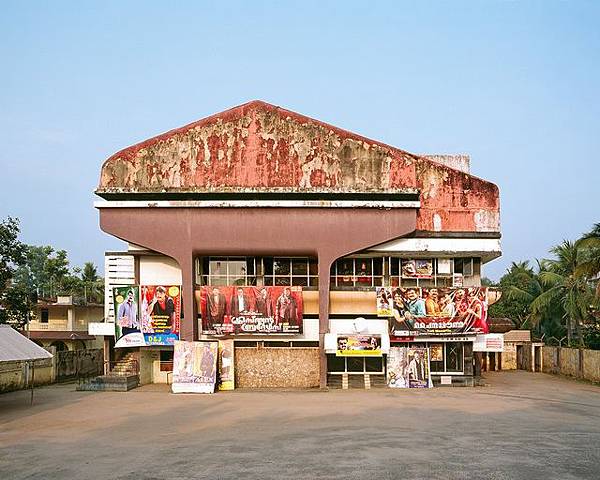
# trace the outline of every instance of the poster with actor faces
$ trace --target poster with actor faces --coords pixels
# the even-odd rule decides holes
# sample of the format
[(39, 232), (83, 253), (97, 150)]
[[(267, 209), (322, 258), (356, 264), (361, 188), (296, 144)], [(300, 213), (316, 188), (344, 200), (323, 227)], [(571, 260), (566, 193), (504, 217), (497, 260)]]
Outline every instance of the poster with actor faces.
[[(474, 333), (484, 334), (489, 332), (488, 320), (488, 306), (499, 298), (485, 287), (452, 288), (380, 287), (377, 291), (377, 316), (389, 318), (390, 328), (390, 333), (395, 336), (405, 336), (447, 334)], [(381, 304), (384, 297), (389, 299), (387, 306)], [(379, 290), (386, 290), (385, 294)]]
[(177, 285), (141, 285), (140, 292), (141, 328), (146, 345), (174, 345), (174, 342), (179, 339), (181, 312), (181, 287)]
[(199, 304), (198, 308), (202, 318), (202, 333), (209, 335), (270, 334), (293, 334), (302, 333), (303, 321), (303, 304), (301, 287), (295, 286), (265, 286), (261, 287), (247, 286), (204, 286), (197, 292), (196, 299)]
[(173, 376), (172, 393), (211, 393), (215, 392), (217, 366), (218, 348), (218, 342), (200, 342), (174, 341), (174, 348)]
[(428, 349), (424, 347), (391, 347), (388, 354), (387, 361), (387, 383), (390, 388), (430, 388), (433, 386), (430, 373), (430, 362)]
[(141, 321), (139, 307), (139, 286), (129, 285), (131, 286), (113, 287), (113, 294), (115, 318), (115, 348), (145, 346), (144, 336), (141, 332)]

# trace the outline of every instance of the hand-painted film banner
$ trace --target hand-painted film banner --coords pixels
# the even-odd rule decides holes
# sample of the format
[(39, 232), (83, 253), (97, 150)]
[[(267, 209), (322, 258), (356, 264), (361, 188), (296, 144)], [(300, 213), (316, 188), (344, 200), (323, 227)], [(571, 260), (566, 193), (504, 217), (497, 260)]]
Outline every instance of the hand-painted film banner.
[(277, 286), (251, 287), (221, 286), (206, 286), (201, 288), (199, 298), (199, 309), (201, 313), (203, 334), (214, 335), (259, 334), (293, 334), (302, 333), (303, 317), (303, 310), (302, 291), (301, 287)]
[(173, 380), (172, 387), (172, 393), (212, 393), (215, 391), (218, 351), (218, 342), (199, 342), (175, 341), (174, 346)]
[(337, 345), (336, 356), (357, 356), (380, 357), (382, 356), (381, 343), (381, 336), (359, 335), (346, 335), (337, 337)]
[(114, 287), (113, 293), (116, 323), (115, 321), (116, 348), (156, 345), (173, 345), (175, 341), (179, 339), (181, 300), (181, 288), (177, 285), (165, 285), (143, 286), (131, 285), (122, 287)]
[(387, 383), (390, 388), (432, 388), (432, 383), (430, 373), (430, 366), (429, 353), (427, 348), (419, 347), (391, 347), (387, 359)]
[(391, 335), (398, 336), (403, 336), (470, 333), (489, 333), (488, 320), (488, 293), (492, 293), (485, 287), (455, 288), (377, 287), (377, 313), (379, 317), (389, 317)]

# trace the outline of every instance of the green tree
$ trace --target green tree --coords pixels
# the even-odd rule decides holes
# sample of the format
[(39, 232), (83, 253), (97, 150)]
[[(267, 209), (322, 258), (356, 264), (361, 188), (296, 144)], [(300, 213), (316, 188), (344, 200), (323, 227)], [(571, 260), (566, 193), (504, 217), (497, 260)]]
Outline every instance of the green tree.
[(104, 282), (102, 278), (98, 276), (97, 269), (93, 262), (86, 262), (81, 273), (81, 278), (84, 290), (84, 295), (87, 301), (99, 303), (103, 301), (104, 286)]
[(578, 253), (577, 262), (577, 266), (575, 270), (575, 274), (587, 279), (596, 285), (596, 296), (600, 298), (600, 223), (596, 223), (590, 232), (584, 235), (581, 239), (577, 241)]
[(16, 326), (21, 326), (26, 323), (29, 310), (29, 290), (24, 286), (19, 285), (13, 280), (18, 269), (26, 261), (26, 247), (20, 242), (18, 238), (20, 231), (18, 219), (9, 217), (0, 223), (0, 323), (10, 323)]

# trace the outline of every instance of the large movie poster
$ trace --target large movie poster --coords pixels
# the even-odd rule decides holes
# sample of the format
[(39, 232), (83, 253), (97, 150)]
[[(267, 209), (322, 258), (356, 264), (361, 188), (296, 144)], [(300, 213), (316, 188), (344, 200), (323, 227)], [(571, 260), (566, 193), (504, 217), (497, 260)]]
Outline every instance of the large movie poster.
[(303, 315), (302, 288), (297, 286), (265, 286), (261, 287), (221, 286), (201, 286), (199, 311), (201, 312), (203, 334), (214, 335), (263, 334), (285, 333), (290, 334), (302, 333)]
[[(389, 318), (391, 336), (402, 336), (472, 333), (484, 334), (489, 332), (487, 320), (488, 316), (489, 294), (487, 287), (451, 288), (377, 287), (377, 316)], [(492, 304), (497, 296), (493, 295)]]
[(218, 342), (194, 342), (182, 341), (176, 340), (174, 344), (173, 378), (172, 389), (172, 393), (213, 393), (215, 389), (218, 351)]
[(141, 331), (141, 327), (139, 307), (139, 286), (125, 286), (123, 287), (113, 287), (113, 295), (115, 318), (115, 348), (128, 347), (137, 347), (145, 345), (144, 337)]
[(430, 368), (429, 353), (427, 348), (419, 347), (391, 347), (388, 354), (387, 369), (387, 374), (388, 386), (392, 388), (432, 388), (432, 383), (430, 373)]
[(181, 301), (181, 288), (177, 285), (156, 285), (152, 286), (144, 285), (141, 288), (141, 297), (140, 301), (141, 311), (141, 327), (144, 337), (146, 345), (174, 345), (174, 342), (179, 339), (180, 325)]

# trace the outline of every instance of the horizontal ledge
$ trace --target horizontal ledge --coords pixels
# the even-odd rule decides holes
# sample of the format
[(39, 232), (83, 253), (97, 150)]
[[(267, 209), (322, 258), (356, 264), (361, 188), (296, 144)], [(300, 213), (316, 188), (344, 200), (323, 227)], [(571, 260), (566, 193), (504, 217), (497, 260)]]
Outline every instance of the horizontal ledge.
[(420, 208), (420, 201), (409, 200), (393, 201), (374, 200), (370, 201), (352, 200), (191, 200), (183, 201), (175, 200), (171, 201), (167, 200), (153, 201), (132, 200), (128, 201), (94, 201), (94, 207), (99, 209), (106, 208), (374, 208), (385, 209), (408, 208)]

